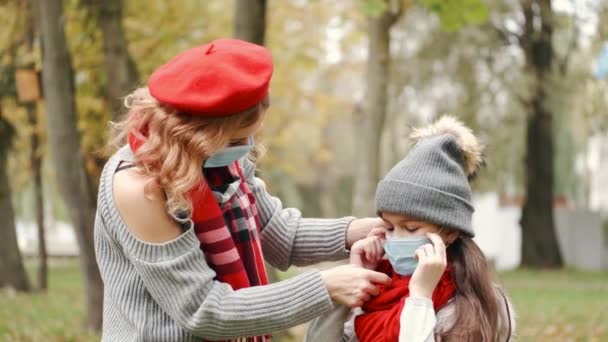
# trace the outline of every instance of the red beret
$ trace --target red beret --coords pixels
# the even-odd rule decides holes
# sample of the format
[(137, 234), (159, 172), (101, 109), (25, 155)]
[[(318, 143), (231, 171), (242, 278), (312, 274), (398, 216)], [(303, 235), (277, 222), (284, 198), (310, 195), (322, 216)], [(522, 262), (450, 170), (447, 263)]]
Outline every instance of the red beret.
[(182, 112), (199, 116), (226, 116), (237, 113), (252, 107), (263, 100), (268, 93), (268, 89), (273, 69), (272, 59), (269, 51), (261, 46), (241, 40), (231, 39), (219, 39), (208, 44), (187, 50), (179, 54), (157, 69), (149, 78), (148, 85), (151, 95), (159, 101), (172, 106)]

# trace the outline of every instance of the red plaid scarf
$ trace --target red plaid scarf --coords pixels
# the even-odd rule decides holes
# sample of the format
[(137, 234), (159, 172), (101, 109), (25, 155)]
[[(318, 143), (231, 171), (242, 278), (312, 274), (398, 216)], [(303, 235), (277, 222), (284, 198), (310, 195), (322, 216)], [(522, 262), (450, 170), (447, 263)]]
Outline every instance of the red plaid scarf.
[[(190, 192), (193, 207), (191, 217), (194, 223), (194, 229), (207, 263), (216, 273), (216, 279), (232, 286), (234, 290), (255, 286), (268, 284), (268, 280), (262, 253), (261, 240), (261, 230), (254, 196), (245, 179), (238, 161), (226, 167), (204, 169), (204, 176), (199, 185)], [(130, 134), (128, 140), (131, 150), (135, 152), (144, 143), (139, 134)], [(270, 341), (270, 335), (234, 339), (231, 341), (256, 342)]]

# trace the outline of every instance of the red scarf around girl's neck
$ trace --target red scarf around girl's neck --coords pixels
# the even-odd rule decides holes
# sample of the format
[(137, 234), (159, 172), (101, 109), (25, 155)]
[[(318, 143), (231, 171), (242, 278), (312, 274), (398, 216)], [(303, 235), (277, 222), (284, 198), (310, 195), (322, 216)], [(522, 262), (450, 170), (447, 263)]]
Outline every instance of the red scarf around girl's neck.
[[(355, 318), (355, 330), (358, 340), (362, 342), (398, 342), (400, 326), (400, 316), (406, 300), (409, 296), (409, 283), (412, 276), (403, 277), (394, 272), (388, 260), (382, 260), (378, 266), (377, 271), (389, 275), (393, 282), (388, 286), (380, 285), (380, 294), (374, 297), (362, 306), (363, 313)], [(456, 292), (456, 285), (453, 277), (451, 265), (448, 265), (433, 293), (432, 298), (435, 311), (440, 310)]]

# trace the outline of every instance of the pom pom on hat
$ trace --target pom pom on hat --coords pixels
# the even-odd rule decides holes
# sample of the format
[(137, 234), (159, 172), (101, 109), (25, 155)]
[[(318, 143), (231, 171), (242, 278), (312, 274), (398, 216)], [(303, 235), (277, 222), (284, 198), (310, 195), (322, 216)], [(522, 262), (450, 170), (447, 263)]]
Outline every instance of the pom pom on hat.
[(479, 170), (483, 164), (483, 154), (484, 146), (474, 134), (471, 129), (466, 126), (459, 120), (451, 116), (443, 116), (433, 124), (423, 128), (415, 129), (411, 136), (414, 139), (421, 139), (448, 134), (454, 136), (458, 145), (463, 153), (465, 165), (465, 170), (468, 177), (473, 177)]
[(184, 51), (173, 58), (153, 72), (148, 81), (149, 93), (160, 102), (171, 106), (183, 113), (199, 116), (227, 116), (241, 112), (252, 107), (260, 102), (267, 96), (269, 84), (273, 70), (272, 58), (270, 52), (264, 47), (241, 40), (231, 39), (219, 39), (207, 44)]

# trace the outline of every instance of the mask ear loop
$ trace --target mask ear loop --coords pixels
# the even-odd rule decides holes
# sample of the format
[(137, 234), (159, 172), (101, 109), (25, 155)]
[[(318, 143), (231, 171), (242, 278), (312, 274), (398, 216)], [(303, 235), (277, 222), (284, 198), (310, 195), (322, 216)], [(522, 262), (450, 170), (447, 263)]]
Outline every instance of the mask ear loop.
[[(440, 227), (439, 231), (437, 233), (441, 238), (441, 232), (445, 229), (444, 227)], [(445, 243), (446, 250), (452, 243), (451, 242), (446, 242), (448, 243)]]

